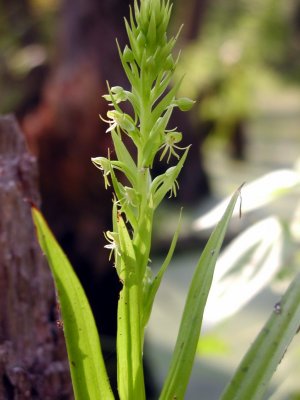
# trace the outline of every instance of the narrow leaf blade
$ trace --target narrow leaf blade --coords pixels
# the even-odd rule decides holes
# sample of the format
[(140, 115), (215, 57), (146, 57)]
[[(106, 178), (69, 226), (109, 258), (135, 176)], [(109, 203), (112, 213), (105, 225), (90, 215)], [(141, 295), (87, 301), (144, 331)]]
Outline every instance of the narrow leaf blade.
[(299, 329), (300, 313), (300, 273), (294, 279), (285, 293), (280, 303), (276, 303), (272, 314), (241, 362), (233, 378), (222, 395), (221, 400), (257, 400), (262, 399), (270, 380), (278, 365), (281, 361), (292, 339)]
[(237, 200), (240, 195), (240, 188), (234, 194), (221, 220), (212, 233), (202, 253), (198, 263), (191, 283), (186, 302), (173, 355), (170, 366), (160, 398), (160, 400), (175, 399), (183, 399), (189, 380), (194, 360), (201, 328), (204, 310), (212, 281), (214, 269), (221, 246), (231, 217)]
[(95, 400), (101, 398), (109, 399), (114, 399), (108, 378), (102, 354), (99, 336), (97, 330), (91, 309), (83, 289), (66, 256), (63, 252), (46, 223), (41, 213), (36, 209), (32, 207), (32, 213), (37, 232), (40, 245), (48, 260), (55, 282), (59, 298), (63, 321), (64, 331), (70, 367), (71, 375), (75, 398), (78, 400)]

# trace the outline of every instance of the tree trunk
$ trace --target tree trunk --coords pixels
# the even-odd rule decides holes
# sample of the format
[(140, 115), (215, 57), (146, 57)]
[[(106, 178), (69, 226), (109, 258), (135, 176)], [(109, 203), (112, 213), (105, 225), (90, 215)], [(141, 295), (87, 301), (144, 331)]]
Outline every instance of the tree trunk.
[(62, 330), (58, 327), (55, 294), (51, 275), (43, 257), (37, 242), (31, 217), (30, 204), (34, 203), (39, 205), (40, 201), (37, 186), (37, 170), (35, 158), (27, 152), (24, 139), (13, 116), (0, 117), (0, 311), (0, 399), (6, 400), (15, 399), (21, 400), (26, 399), (60, 400), (73, 398)]

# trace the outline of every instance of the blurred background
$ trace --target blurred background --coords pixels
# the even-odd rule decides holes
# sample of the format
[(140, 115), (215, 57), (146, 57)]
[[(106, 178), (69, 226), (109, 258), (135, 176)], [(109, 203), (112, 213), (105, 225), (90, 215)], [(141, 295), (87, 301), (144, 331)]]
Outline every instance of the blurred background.
[[(147, 336), (146, 366), (148, 373), (148, 398), (156, 398), (156, 390), (162, 384), (173, 346), (188, 284), (198, 257), (215, 221), (203, 225), (200, 217), (244, 182), (254, 182), (242, 220), (234, 220), (227, 239), (228, 244), (255, 223), (273, 215), (279, 225), (278, 232), (267, 224), (265, 232), (260, 225), (254, 235), (262, 241), (271, 237), (270, 251), (253, 268), (271, 272), (261, 279), (247, 299), (243, 299), (243, 290), (234, 293), (234, 302), (246, 306), (241, 310), (222, 310), (223, 298), (211, 311), (217, 318), (207, 318), (187, 399), (198, 399), (200, 391), (207, 400), (217, 398), (242, 356), (267, 317), (287, 282), (299, 267), (299, 245), (297, 202), (299, 193), (300, 57), (300, 0), (175, 0), (170, 32), (175, 35), (179, 26), (184, 24), (177, 51), (182, 50), (175, 81), (185, 75), (179, 94), (196, 99), (192, 112), (174, 115), (171, 128), (177, 126), (184, 134), (184, 143), (193, 145), (180, 180), (180, 196), (165, 203), (160, 209), (154, 242), (153, 267), (158, 267), (177, 223), (179, 208), (184, 205), (183, 229), (176, 258), (170, 267), (159, 294)], [(114, 382), (114, 339), (116, 328), (115, 312), (120, 285), (103, 249), (104, 241), (103, 232), (110, 228), (111, 210), (111, 193), (105, 191), (102, 178), (90, 161), (91, 156), (106, 155), (111, 140), (97, 114), (106, 115), (106, 105), (101, 96), (106, 92), (106, 79), (113, 85), (128, 86), (118, 58), (115, 37), (122, 46), (127, 42), (122, 18), (128, 15), (130, 0), (12, 0), (0, 2), (0, 114), (15, 113), (25, 135), (30, 149), (38, 158), (43, 211), (49, 223), (73, 264), (90, 299), (101, 335), (107, 364)], [(272, 381), (269, 399), (300, 399), (299, 375), (300, 345), (298, 337)], [(229, 250), (230, 260), (242, 248), (239, 266), (232, 272), (238, 285), (247, 261), (244, 256), (249, 249), (238, 242)], [(272, 260), (273, 269), (266, 261), (275, 248), (282, 250)], [(250, 277), (240, 288), (249, 287)], [(154, 167), (157, 174), (162, 167), (158, 165)], [(262, 197), (262, 203), (255, 201)]]

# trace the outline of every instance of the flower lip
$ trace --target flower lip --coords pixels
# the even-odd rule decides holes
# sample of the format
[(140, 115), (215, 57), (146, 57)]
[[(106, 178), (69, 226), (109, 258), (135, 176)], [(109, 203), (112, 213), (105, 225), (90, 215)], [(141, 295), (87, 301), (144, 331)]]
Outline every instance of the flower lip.
[(100, 115), (101, 120), (109, 124), (109, 128), (105, 132), (109, 132), (113, 130), (117, 127), (119, 127), (124, 131), (128, 133), (133, 132), (136, 128), (134, 122), (131, 117), (127, 114), (116, 110), (109, 110), (107, 113), (108, 120), (105, 119)]
[(108, 158), (102, 157), (97, 157), (91, 158), (92, 163), (99, 169), (103, 172), (103, 174), (105, 185), (105, 190), (110, 184), (108, 178), (108, 177), (111, 172), (111, 162), (109, 158), (109, 152), (108, 154)]
[(113, 110), (114, 111), (109, 111), (107, 112), (108, 120), (104, 118), (100, 115), (99, 116), (102, 121), (108, 124), (109, 124), (109, 126), (106, 130), (106, 134), (107, 133), (111, 131), (117, 127), (117, 122), (115, 118), (113, 113), (117, 112)]
[(110, 250), (109, 260), (110, 260), (113, 252), (116, 251), (119, 256), (120, 254), (119, 250), (118, 237), (118, 233), (109, 231), (105, 231), (104, 234), (105, 239), (109, 242), (103, 247)]
[(182, 133), (180, 132), (175, 131), (171, 130), (173, 131), (167, 131), (164, 138), (164, 142), (160, 148), (160, 150), (163, 149), (163, 151), (160, 157), (160, 162), (164, 158), (167, 153), (168, 153), (167, 159), (167, 163), (169, 163), (169, 161), (172, 154), (175, 157), (179, 160), (180, 156), (177, 154), (176, 150), (184, 150), (188, 147), (181, 147), (177, 145), (182, 139)]

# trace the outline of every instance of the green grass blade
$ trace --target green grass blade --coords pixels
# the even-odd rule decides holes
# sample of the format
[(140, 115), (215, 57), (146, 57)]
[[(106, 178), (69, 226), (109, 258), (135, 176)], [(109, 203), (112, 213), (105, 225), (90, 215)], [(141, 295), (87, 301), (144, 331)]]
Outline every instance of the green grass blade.
[(60, 247), (46, 223), (41, 213), (36, 209), (32, 207), (32, 213), (37, 232), (40, 245), (48, 260), (55, 282), (59, 298), (63, 321), (64, 332), (69, 360), (71, 375), (75, 398), (78, 400), (91, 400), (106, 399), (110, 400), (114, 399), (111, 389), (103, 359), (99, 337), (91, 309), (83, 289), (66, 256)]
[(198, 263), (191, 283), (186, 302), (173, 355), (167, 376), (161, 393), (160, 400), (178, 399), (183, 399), (189, 380), (196, 352), (203, 316), (205, 306), (212, 281), (214, 269), (221, 246), (233, 211), (237, 200), (240, 195), (240, 188), (234, 194), (221, 220), (212, 233), (202, 253)]
[(257, 400), (262, 399), (270, 380), (278, 365), (281, 361), (291, 341), (299, 329), (300, 319), (300, 274), (298, 274), (292, 282), (282, 298), (281, 302), (276, 304), (272, 314), (241, 362), (233, 378), (224, 392), (221, 398), (223, 400)]

